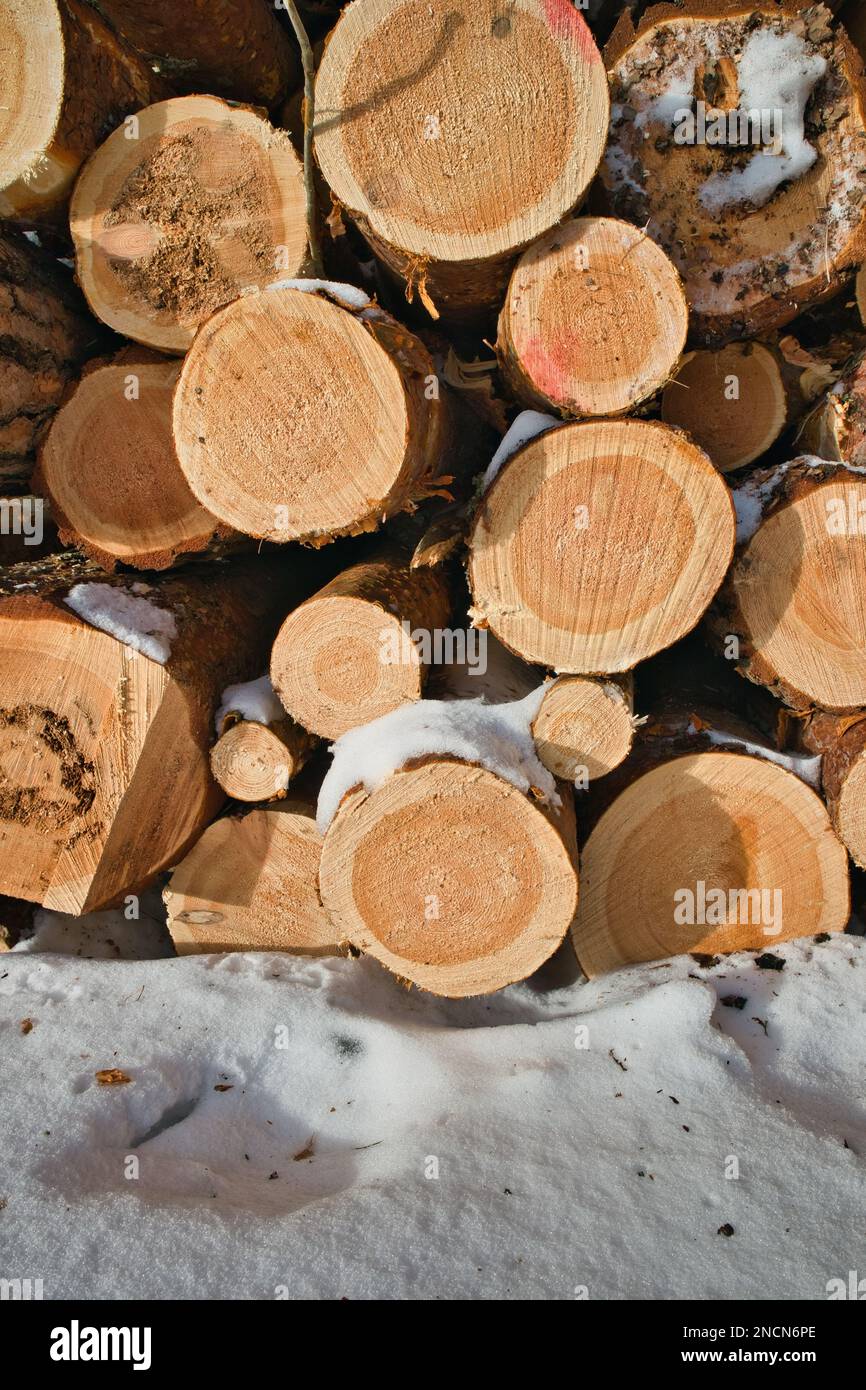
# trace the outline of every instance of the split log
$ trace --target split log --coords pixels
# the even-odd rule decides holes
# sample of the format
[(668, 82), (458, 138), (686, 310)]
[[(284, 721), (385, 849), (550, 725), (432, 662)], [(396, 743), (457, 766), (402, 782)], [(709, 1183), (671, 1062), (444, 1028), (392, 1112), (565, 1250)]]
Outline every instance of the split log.
[(674, 757), (638, 774), (598, 819), (581, 853), (581, 900), (570, 938), (583, 971), (591, 978), (630, 963), (662, 959), (675, 954), (768, 950), (790, 938), (844, 929), (849, 916), (849, 879), (845, 852), (834, 833), (825, 807), (815, 792), (791, 772), (761, 758), (719, 749)]
[(775, 442), (795, 414), (789, 372), (781, 355), (766, 343), (732, 343), (719, 351), (703, 350), (688, 354), (673, 380), (668, 383), (662, 396), (661, 415), (666, 424), (685, 430), (724, 474), (759, 459)]
[(806, 418), (798, 434), (798, 441), (805, 450), (825, 460), (842, 462), (854, 466), (866, 465), (866, 353), (861, 353), (847, 368), (833, 387)]
[(107, 134), (128, 116), (168, 93), (165, 82), (152, 71), (144, 58), (128, 45), (82, 0), (5, 0), (0, 15), (0, 42), (6, 58), (4, 104), (0, 110), (0, 217), (24, 222), (61, 221), (78, 169)]
[(319, 741), (286, 716), (268, 678), (263, 679), (224, 691), (222, 704), (217, 714), (218, 739), (211, 752), (211, 767), (216, 780), (228, 796), (242, 802), (258, 802), (284, 797), (289, 784), (303, 768)]
[(158, 570), (171, 566), (182, 555), (202, 551), (216, 535), (226, 532), (199, 504), (189, 489), (177, 458), (172, 437), (172, 397), (181, 367), (176, 360), (160, 358), (144, 349), (125, 349), (114, 358), (92, 364), (56, 416), (40, 452), (33, 487), (49, 497), (63, 543), (76, 545), (110, 571), (120, 562), (138, 568)]
[(751, 474), (736, 492), (739, 549), (709, 621), (709, 629), (718, 644), (737, 657), (737, 669), (752, 681), (766, 686), (794, 710), (817, 706), (839, 711), (866, 705), (866, 477), (841, 465), (807, 457)]
[(404, 703), (420, 699), (429, 666), (435, 658), (435, 640), (447, 629), (453, 606), (452, 584), (440, 569), (412, 569), (397, 553), (384, 552), (345, 570), (288, 616), (277, 634), (271, 657), (271, 681), (286, 710), (305, 729), (331, 740), (355, 726), (366, 724)]
[(563, 940), (578, 902), (572, 795), (563, 787), (563, 809), (550, 813), (503, 778), (484, 768), (447, 758), (425, 761), (391, 775), (372, 793), (357, 789), (344, 799), (325, 837), (320, 870), (320, 889), (324, 905), (341, 936), (404, 979), (434, 993), (451, 997), (485, 994), (527, 977), (550, 957)]
[(299, 59), (268, 0), (182, 0), (149, 0), (145, 6), (138, 0), (90, 0), (112, 25), (169, 80), (177, 93), (207, 93), (273, 108), (301, 79)]
[(679, 274), (664, 252), (641, 230), (613, 218), (583, 217), (553, 229), (522, 256), (513, 273), (499, 320), (497, 351), (503, 373), (515, 396), (526, 406), (569, 416), (609, 416), (627, 411), (656, 393), (674, 372), (686, 342), (688, 311)]
[(690, 440), (659, 423), (632, 419), (562, 425), (532, 440), (509, 459), (481, 498), (469, 542), (469, 571), (475, 624), (490, 627), (501, 641), (528, 660), (571, 674), (621, 673), (680, 638), (695, 626), (721, 584), (734, 548), (734, 514), (729, 490), (709, 459)]
[(495, 314), (501, 304), (511, 266), (521, 250), (556, 224), (582, 199), (603, 152), (608, 115), (608, 100), (603, 63), (582, 16), (568, 0), (529, 0), (504, 10), (497, 0), (456, 0), (443, 14), (419, 0), (365, 0), (346, 9), (328, 41), (316, 81), (315, 151), (326, 181), (387, 268), (436, 316), (456, 320)]
[(174, 436), (180, 462), (192, 491), (209, 511), (241, 533), (278, 542), (297, 540), (320, 545), (334, 537), (373, 530), (386, 519), (442, 489), (439, 475), (448, 441), (449, 402), (436, 377), (433, 362), (424, 345), (382, 311), (369, 305), (362, 292), (345, 287), (339, 303), (327, 294), (280, 287), (237, 300), (205, 323), (186, 359), (174, 401)]
[(179, 954), (239, 951), (286, 951), (303, 955), (336, 955), (339, 939), (323, 908), (316, 883), (322, 844), (311, 802), (290, 800), (273, 807), (254, 809), (240, 816), (225, 816), (210, 826), (174, 871), (164, 897), (168, 914), (168, 927)]
[[(786, 323), (806, 305), (831, 296), (843, 286), (846, 270), (862, 261), (866, 247), (866, 208), (859, 183), (866, 156), (866, 85), (860, 58), (844, 31), (819, 4), (804, 10), (795, 0), (746, 4), (738, 0), (697, 0), (685, 6), (658, 5), (646, 12), (636, 31), (625, 13), (604, 52), (611, 83), (612, 123), (603, 176), (613, 212), (649, 229), (683, 274), (696, 338), (712, 347)], [(748, 113), (776, 112), (774, 128), (757, 129)]]
[(9, 228), (0, 234), (0, 484), (27, 486), (33, 468), (36, 445), (69, 383), (76, 377), (81, 364), (102, 348), (102, 331), (89, 314), (70, 277), (55, 260)]
[(0, 705), (0, 891), (73, 914), (107, 906), (128, 891), (135, 891), (180, 856), (217, 810), (223, 797), (210, 775), (208, 756), (214, 712), (222, 686), (258, 668), (298, 578), (259, 559), (234, 561), (195, 575), (191, 570), (145, 585), (130, 576), (106, 576), (78, 557), (63, 555), (0, 572)]
[(866, 868), (866, 715), (862, 710), (850, 715), (839, 715), (816, 711), (805, 721), (799, 735), (798, 746), (821, 756), (821, 774), (823, 794), (835, 829), (856, 864), (861, 868)]

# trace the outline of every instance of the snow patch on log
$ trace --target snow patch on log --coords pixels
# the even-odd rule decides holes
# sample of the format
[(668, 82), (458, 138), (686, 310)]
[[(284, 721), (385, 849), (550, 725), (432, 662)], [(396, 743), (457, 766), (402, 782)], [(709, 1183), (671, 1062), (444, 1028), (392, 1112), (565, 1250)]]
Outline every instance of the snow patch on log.
[(481, 699), (448, 701), (423, 700), (407, 704), (370, 723), (348, 731), (333, 744), (333, 761), (320, 790), (317, 809), (317, 825), (324, 835), (346, 793), (361, 785), (371, 794), (387, 779), (413, 760), (428, 757), (449, 757), (482, 766), (525, 792), (536, 791), (544, 803), (557, 808), (561, 805), (553, 775), (540, 763), (530, 728), (548, 687), (545, 683), (520, 700), (489, 706)]
[[(90, 582), (73, 585), (64, 602), (88, 624), (113, 636), (123, 643), (160, 664), (165, 664), (171, 653), (171, 643), (177, 635), (175, 619), (171, 612), (158, 607), (148, 599), (119, 587), (97, 582)], [(147, 586), (135, 585), (136, 590)]]
[(215, 719), (216, 732), (218, 736), (222, 733), (225, 720), (232, 714), (245, 721), (255, 722), (265, 725), (286, 718), (286, 712), (274, 691), (270, 678), (267, 674), (254, 680), (229, 686), (223, 691)]
[[(711, 743), (722, 748), (751, 755), (775, 764), (792, 773), (816, 791), (820, 791), (822, 759), (821, 755), (807, 755), (781, 752), (761, 743), (753, 742), (746, 738), (715, 729), (703, 729)], [(695, 726), (690, 724), (688, 732), (695, 734), (699, 732)]]
[(315, 278), (286, 278), (271, 283), (266, 287), (267, 291), (291, 289), (307, 293), (323, 292), (346, 307), (358, 311), (362, 310), (370, 306), (372, 301), (365, 291), (348, 283)]
[(522, 412), (517, 416), (502, 439), (485, 472), (482, 487), (484, 491), (490, 486), (505, 463), (521, 448), (537, 436), (563, 424), (563, 421), (555, 416), (529, 409)]

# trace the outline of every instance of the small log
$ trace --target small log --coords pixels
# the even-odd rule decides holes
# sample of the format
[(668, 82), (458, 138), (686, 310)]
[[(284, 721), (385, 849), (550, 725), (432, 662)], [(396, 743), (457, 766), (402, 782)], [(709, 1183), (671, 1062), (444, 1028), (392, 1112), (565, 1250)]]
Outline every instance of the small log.
[(289, 785), (305, 764), (319, 741), (286, 716), (268, 678), (264, 677), (249, 684), (224, 691), (222, 704), (217, 714), (218, 739), (211, 752), (211, 767), (216, 780), (228, 796), (245, 803), (283, 798)]
[(296, 53), (268, 0), (182, 0), (150, 0), (143, 6), (140, 0), (91, 0), (120, 33), (168, 79), (176, 93), (207, 93), (272, 108), (300, 81), (300, 65)]
[(815, 705), (837, 711), (866, 705), (866, 478), (842, 465), (805, 457), (750, 474), (735, 494), (738, 516), (738, 548), (735, 560), (707, 624), (715, 642), (737, 658), (737, 669), (751, 681), (764, 685), (792, 708), (803, 710)]
[(565, 675), (550, 683), (531, 727), (539, 759), (557, 778), (584, 786), (610, 773), (628, 757), (634, 740), (633, 689), (631, 678), (603, 681), (577, 676)]
[(244, 292), (299, 273), (306, 257), (305, 201), (302, 168), (288, 135), (273, 128), (259, 112), (210, 96), (188, 96), (157, 103), (138, 113), (133, 136), (125, 126), (115, 130), (88, 162), (76, 186), (69, 213), (79, 280), (93, 311), (116, 331), (153, 348), (183, 354), (203, 320)]
[(440, 569), (411, 569), (399, 554), (385, 551), (342, 572), (287, 617), (277, 636), (271, 656), (271, 681), (286, 710), (301, 726), (324, 738), (335, 739), (354, 726), (365, 724), (404, 703), (420, 699), (438, 635), (447, 628), (453, 605), (452, 584)]
[(514, 270), (499, 320), (497, 351), (503, 373), (513, 393), (526, 406), (569, 416), (616, 416), (653, 396), (675, 370), (686, 341), (688, 311), (680, 277), (670, 260), (644, 231), (612, 218), (582, 217), (555, 228), (523, 254)]
[(860, 353), (848, 366), (837, 382), (805, 419), (798, 434), (798, 441), (805, 450), (825, 460), (841, 462), (854, 466), (866, 465), (866, 353)]
[[(856, 193), (866, 156), (866, 87), (861, 59), (846, 34), (822, 5), (804, 9), (794, 0), (746, 5), (737, 0), (694, 0), (681, 6), (659, 5), (647, 10), (636, 29), (626, 11), (604, 51), (611, 84), (612, 124), (602, 175), (612, 211), (641, 226), (647, 226), (683, 274), (695, 340), (713, 347), (787, 323), (804, 307), (833, 295), (843, 287), (847, 272), (866, 254), (866, 206)], [(772, 129), (755, 129), (748, 112), (781, 111)]]
[(662, 394), (661, 415), (666, 424), (685, 430), (706, 453), (721, 472), (726, 473), (742, 467), (760, 457), (774, 444), (795, 414), (789, 372), (780, 353), (764, 343), (733, 343), (717, 351), (701, 350), (689, 354)]
[(96, 147), (127, 116), (168, 93), (165, 82), (153, 72), (145, 59), (119, 37), (89, 5), (77, 0), (7, 0), (0, 15), (0, 43), (7, 60), (3, 107), (0, 111), (0, 217), (25, 222), (62, 221), (77, 171)]
[(688, 439), (657, 422), (631, 420), (565, 424), (533, 439), (507, 461), (481, 498), (469, 540), (469, 571), (475, 624), (490, 627), (503, 643), (528, 660), (570, 674), (621, 673), (685, 635), (696, 625), (725, 576), (734, 545), (734, 515), (729, 490), (707, 457)]
[(41, 449), (33, 488), (49, 497), (63, 543), (76, 545), (110, 571), (120, 562), (138, 568), (159, 570), (172, 566), (180, 556), (204, 550), (216, 534), (226, 532), (199, 504), (189, 489), (177, 458), (172, 438), (172, 398), (181, 367), (176, 360), (160, 358), (142, 349), (125, 349), (115, 357), (92, 364), (57, 414)]
[(285, 951), (309, 956), (337, 955), (338, 937), (321, 904), (317, 882), (322, 840), (315, 823), (312, 802), (287, 800), (276, 806), (254, 809), (240, 816), (224, 816), (208, 828), (173, 873), (164, 897), (168, 914), (168, 927), (179, 955), (236, 951)]
[(433, 360), (420, 342), (355, 290), (353, 300), (294, 288), (276, 288), (240, 300), (217, 313), (204, 325), (186, 359), (174, 401), (174, 436), (180, 462), (191, 488), (203, 506), (239, 532), (278, 542), (300, 540), (320, 545), (334, 537), (373, 530), (387, 518), (442, 490), (450, 474), (441, 477), (449, 430), (448, 400), (436, 377)]
[(866, 868), (866, 716), (861, 710), (847, 716), (815, 711), (804, 721), (797, 744), (812, 753), (821, 755), (822, 789), (834, 827), (855, 863), (861, 868)]
[(324, 177), (382, 262), (433, 315), (457, 321), (498, 312), (515, 256), (580, 202), (603, 154), (609, 102), (603, 65), (584, 18), (569, 0), (531, 0), (504, 10), (497, 0), (455, 0), (444, 13), (422, 4), (406, 7), (402, 0), (367, 0), (346, 7), (326, 46), (316, 81), (315, 150)]

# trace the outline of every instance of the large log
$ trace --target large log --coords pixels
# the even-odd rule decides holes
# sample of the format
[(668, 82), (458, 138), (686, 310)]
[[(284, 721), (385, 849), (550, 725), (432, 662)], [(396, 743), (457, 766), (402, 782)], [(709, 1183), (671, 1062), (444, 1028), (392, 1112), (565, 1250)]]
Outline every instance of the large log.
[(728, 488), (705, 454), (683, 436), (655, 421), (617, 420), (562, 425), (530, 441), (506, 462), (481, 499), (469, 540), (469, 570), (475, 623), (489, 626), (503, 643), (527, 659), (569, 674), (621, 673), (685, 635), (699, 620), (722, 581), (734, 547), (734, 512)]
[(118, 127), (90, 158), (76, 186), (69, 212), (78, 278), (94, 312), (115, 330), (153, 348), (184, 354), (203, 320), (242, 293), (299, 273), (306, 257), (305, 201), (302, 168), (288, 135), (275, 129), (257, 111), (210, 96), (190, 96), (159, 102), (138, 113), (135, 128)]
[[(636, 31), (625, 13), (604, 52), (611, 81), (612, 123), (603, 176), (613, 211), (648, 229), (683, 273), (696, 337), (713, 347), (790, 321), (802, 307), (837, 292), (866, 251), (866, 210), (859, 182), (866, 157), (866, 90), (861, 59), (843, 30), (821, 4), (804, 9), (794, 0), (695, 0), (685, 5), (658, 5), (646, 12)], [(762, 132), (749, 123), (749, 111), (766, 115)]]
[(603, 65), (583, 17), (569, 0), (526, 0), (504, 9), (498, 0), (457, 0), (441, 13), (421, 0), (362, 0), (346, 8), (327, 44), (316, 81), (315, 150), (325, 178), (384, 264), (436, 314), (456, 320), (497, 312), (515, 256), (580, 202), (598, 166), (607, 127), (608, 101)]
[(153, 72), (146, 60), (125, 42), (83, 0), (5, 0), (0, 10), (0, 42), (6, 61), (4, 103), (0, 110), (0, 217), (25, 222), (61, 221), (78, 170), (97, 145), (130, 114), (168, 94), (165, 82)]

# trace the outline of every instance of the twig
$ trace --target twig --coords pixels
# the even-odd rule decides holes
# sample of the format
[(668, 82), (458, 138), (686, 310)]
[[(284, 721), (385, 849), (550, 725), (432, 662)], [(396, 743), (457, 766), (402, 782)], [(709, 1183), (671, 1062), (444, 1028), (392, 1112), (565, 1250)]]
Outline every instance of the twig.
[(294, 0), (283, 0), (301, 51), (304, 81), (303, 122), (304, 128), (303, 161), (306, 202), (307, 235), (311, 264), (314, 274), (320, 278), (324, 272), (319, 242), (313, 160), (313, 130), (315, 110), (314, 85), (315, 68), (313, 51), (305, 28), (299, 14)]

